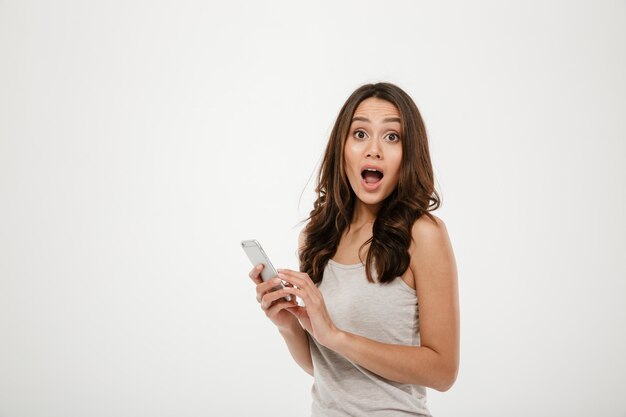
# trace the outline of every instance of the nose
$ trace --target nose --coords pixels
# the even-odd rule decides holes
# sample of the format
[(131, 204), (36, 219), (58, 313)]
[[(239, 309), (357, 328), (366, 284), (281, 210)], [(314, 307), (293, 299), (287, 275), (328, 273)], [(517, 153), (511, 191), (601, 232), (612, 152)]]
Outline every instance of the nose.
[(377, 159), (382, 159), (382, 153), (381, 151), (377, 140), (372, 140), (370, 141), (370, 145), (368, 148), (366, 153), (366, 157), (371, 157)]

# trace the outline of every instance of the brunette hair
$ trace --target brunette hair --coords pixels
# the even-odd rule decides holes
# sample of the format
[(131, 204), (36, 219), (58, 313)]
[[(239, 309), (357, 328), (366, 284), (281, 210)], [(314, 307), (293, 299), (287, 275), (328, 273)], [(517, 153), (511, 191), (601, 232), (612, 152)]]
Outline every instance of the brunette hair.
[(425, 127), (417, 106), (404, 90), (390, 83), (365, 84), (352, 93), (341, 109), (331, 132), (319, 172), (316, 190), (317, 197), (304, 229), (305, 237), (304, 245), (299, 248), (300, 271), (307, 273), (315, 283), (321, 282), (324, 269), (328, 261), (336, 252), (341, 236), (351, 222), (356, 196), (349, 183), (345, 172), (344, 147), (355, 110), (364, 99), (374, 97), (387, 101), (395, 105), (400, 114), (402, 129), (401, 133), (402, 157), (398, 184), (394, 190), (383, 202), (373, 225), (373, 236), (362, 245), (358, 252), (371, 241), (366, 260), (366, 275), (369, 282), (374, 282), (371, 271), (372, 264), (375, 265), (379, 283), (387, 283), (402, 275), (409, 267), (410, 257), (408, 250), (410, 245), (412, 224), (424, 213), (434, 221), (434, 217), (427, 211), (436, 210), (440, 205), (440, 199), (434, 187), (434, 179)]

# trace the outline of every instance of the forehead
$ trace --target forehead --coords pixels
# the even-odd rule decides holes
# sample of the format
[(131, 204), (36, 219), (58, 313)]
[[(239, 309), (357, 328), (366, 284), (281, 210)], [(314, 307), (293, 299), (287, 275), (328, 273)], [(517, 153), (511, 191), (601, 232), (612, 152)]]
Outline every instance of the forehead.
[(390, 102), (379, 98), (371, 97), (362, 101), (357, 107), (354, 113), (353, 117), (360, 116), (367, 117), (371, 119), (374, 118), (400, 117), (400, 114), (396, 106)]

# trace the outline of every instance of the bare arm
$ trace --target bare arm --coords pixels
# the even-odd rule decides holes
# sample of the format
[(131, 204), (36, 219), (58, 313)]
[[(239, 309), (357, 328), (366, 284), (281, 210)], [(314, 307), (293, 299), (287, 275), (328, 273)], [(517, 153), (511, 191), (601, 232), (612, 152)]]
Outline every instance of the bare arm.
[(295, 361), (304, 371), (313, 376), (313, 367), (308, 338), (305, 331), (300, 324), (296, 322), (292, 329), (279, 330), (286, 343), (291, 355)]
[[(293, 296), (291, 301), (284, 300), (283, 297), (288, 294), (284, 290), (270, 291), (282, 281), (278, 277), (265, 282), (263, 282), (260, 276), (262, 269), (259, 264), (250, 273), (250, 277), (256, 284), (257, 299), (266, 315), (277, 327), (286, 344), (291, 355), (298, 365), (306, 372), (313, 376), (313, 366), (310, 351), (308, 336), (296, 316), (294, 309), (298, 308), (295, 296)], [(301, 245), (303, 242), (303, 237), (301, 233), (300, 237)]]
[(298, 288), (286, 288), (287, 293), (296, 294), (305, 300), (307, 317), (311, 318), (305, 326), (317, 341), (363, 367), (381, 376), (394, 381), (425, 386), (444, 392), (452, 386), (457, 377), (459, 358), (459, 314), (456, 264), (446, 228), (440, 219), (436, 224), (424, 216), (416, 222), (412, 229), (413, 241), (409, 250), (411, 258), (410, 268), (415, 279), (417, 296), (419, 301), (420, 327), (420, 346), (411, 346), (382, 343), (338, 329), (327, 314), (323, 298), (307, 275), (286, 270), (279, 270), (279, 276), (284, 276)]
[[(286, 343), (293, 358), (304, 371), (313, 376), (313, 367), (308, 338), (306, 332), (296, 318), (293, 328), (279, 330)], [(302, 230), (299, 235), (298, 246), (298, 251), (304, 244), (304, 234)]]

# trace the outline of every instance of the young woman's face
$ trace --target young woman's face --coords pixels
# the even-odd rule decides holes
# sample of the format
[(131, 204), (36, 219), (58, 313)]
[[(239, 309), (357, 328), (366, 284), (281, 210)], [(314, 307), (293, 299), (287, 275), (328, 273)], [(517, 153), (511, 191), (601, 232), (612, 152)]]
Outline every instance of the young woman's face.
[(344, 154), (346, 173), (351, 186), (357, 197), (364, 203), (370, 205), (378, 204), (391, 194), (397, 185), (399, 177), (402, 157), (402, 142), (401, 121), (398, 109), (390, 102), (377, 98), (368, 98), (360, 103), (354, 113), (348, 136), (345, 143)]

